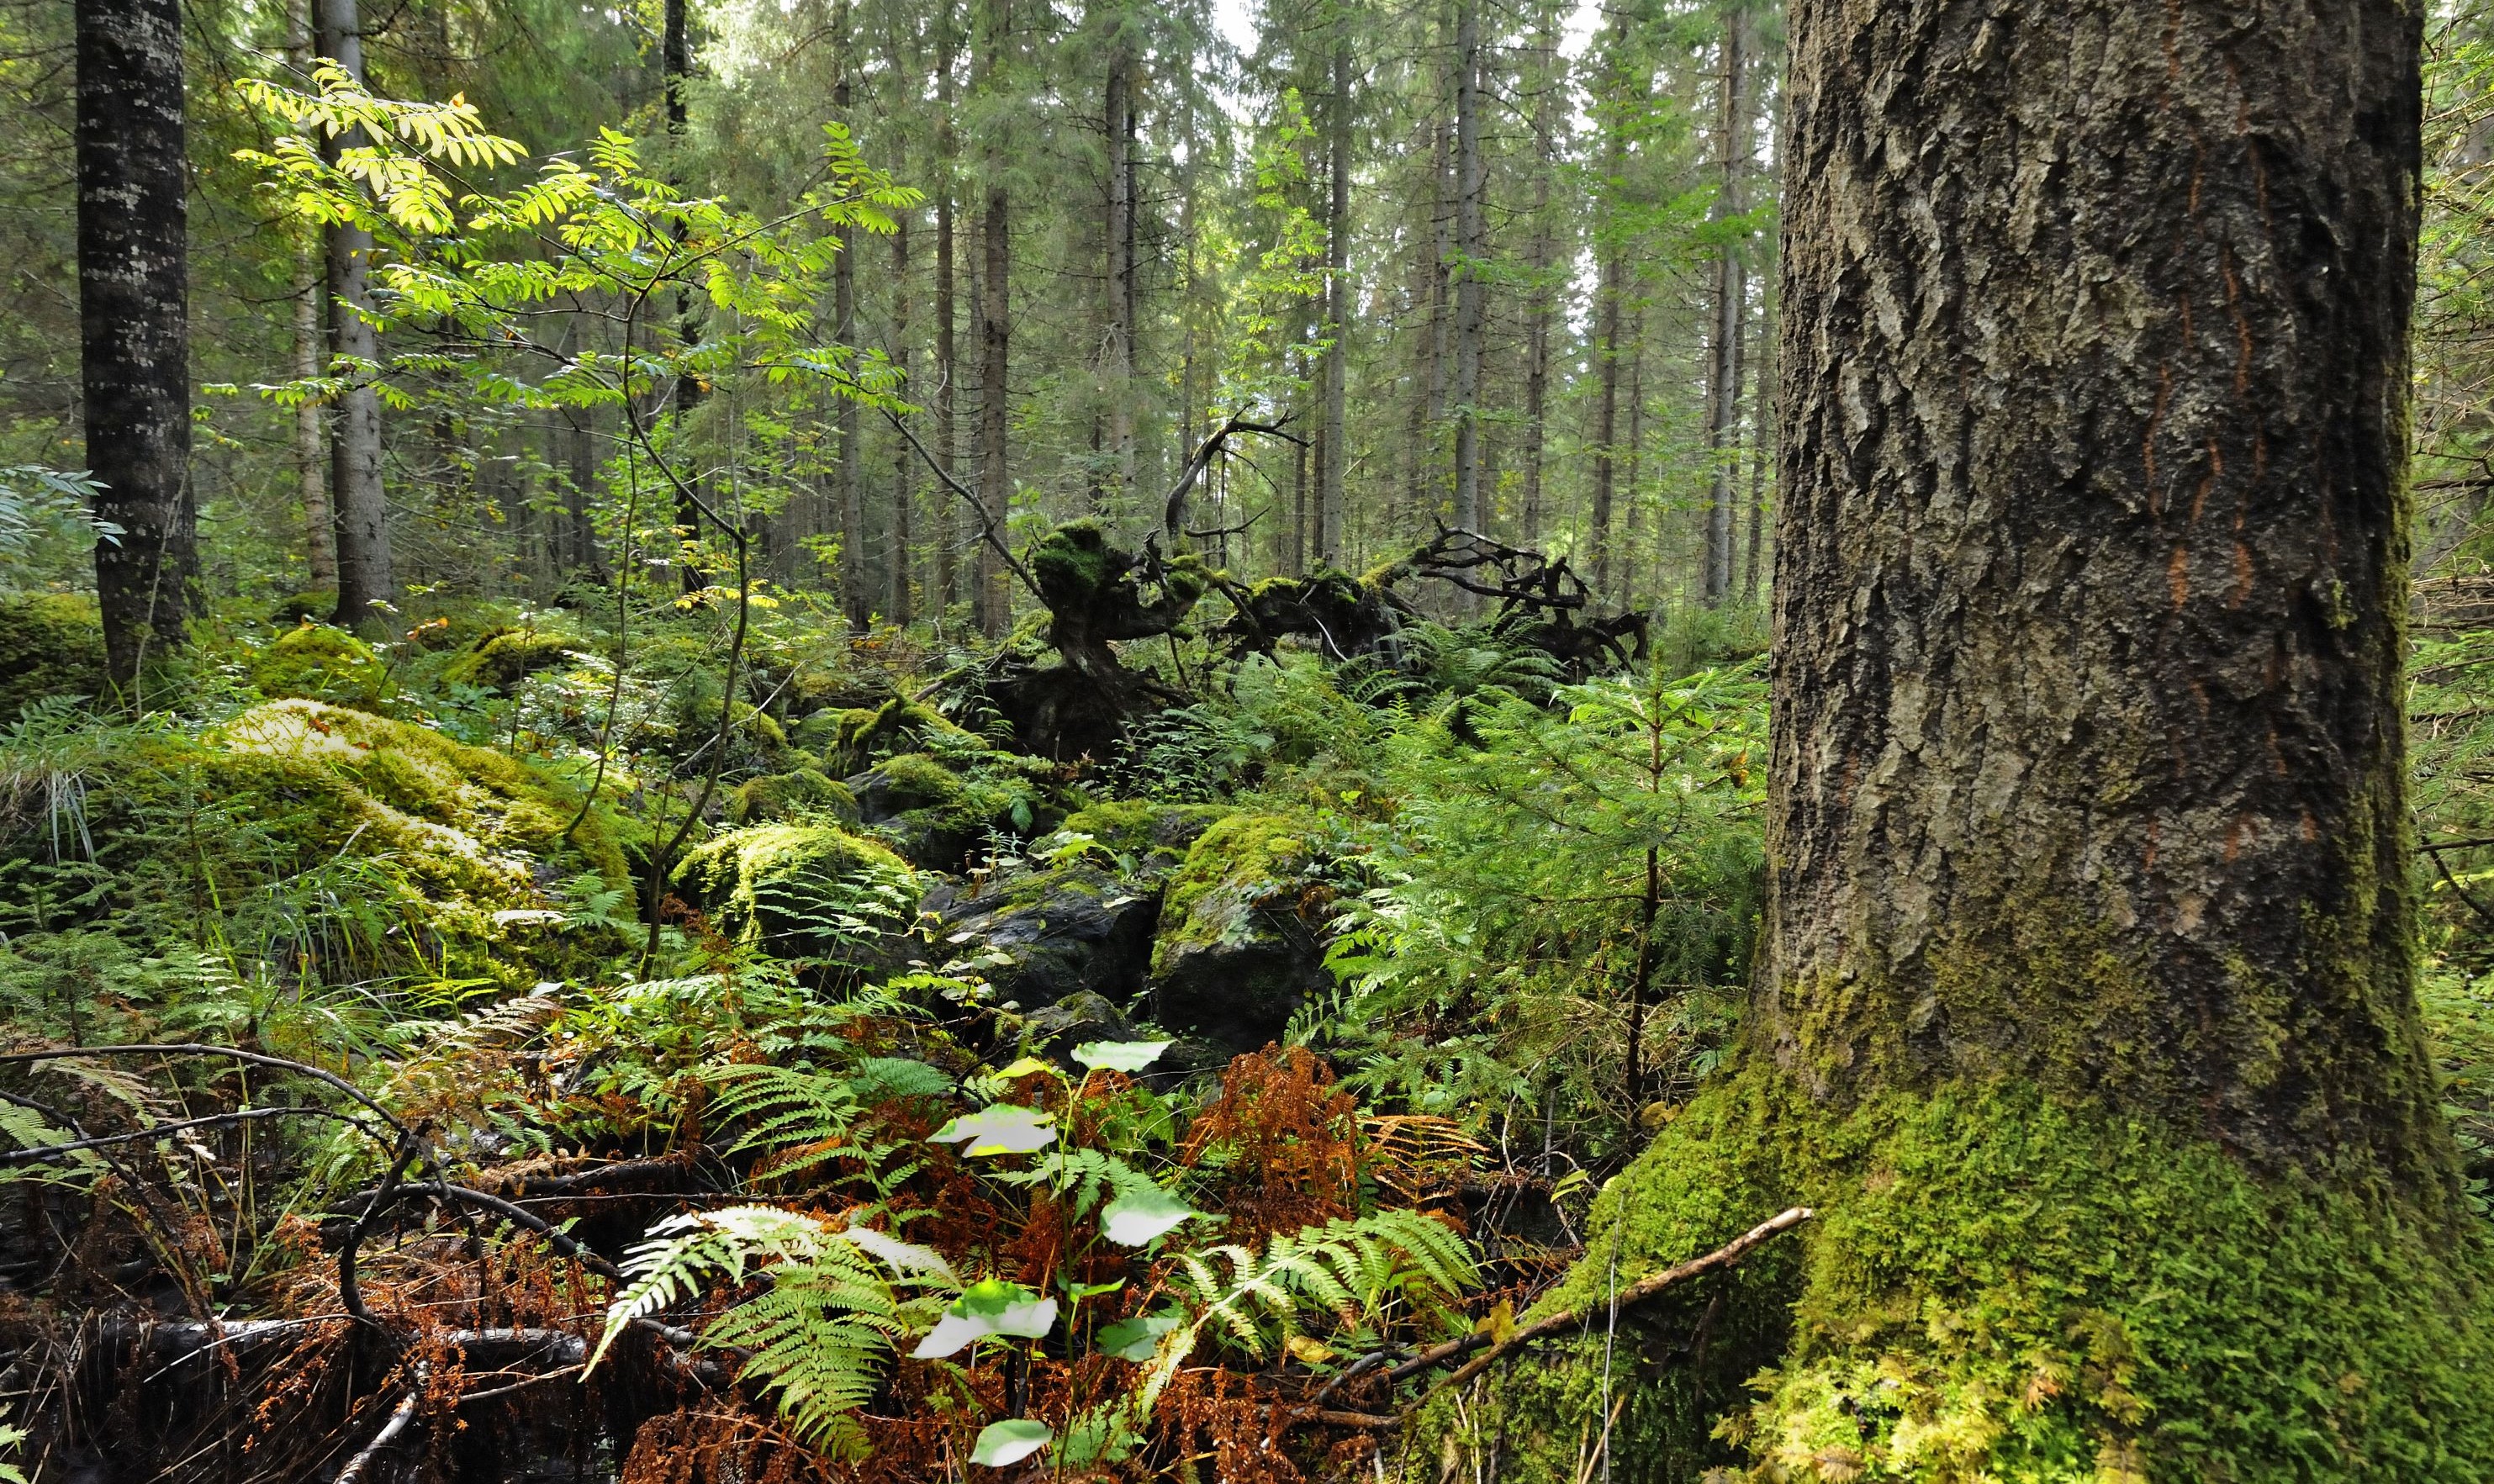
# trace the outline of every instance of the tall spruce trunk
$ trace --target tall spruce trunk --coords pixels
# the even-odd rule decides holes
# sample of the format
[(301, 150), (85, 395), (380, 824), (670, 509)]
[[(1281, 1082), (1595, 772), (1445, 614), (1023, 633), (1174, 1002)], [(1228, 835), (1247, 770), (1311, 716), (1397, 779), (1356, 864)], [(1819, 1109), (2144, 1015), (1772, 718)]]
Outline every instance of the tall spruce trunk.
[[(1001, 536), (1010, 514), (1012, 493), (1008, 469), (1011, 217), (1003, 140), (991, 133), (985, 151), (985, 204), (982, 223), (980, 452), (981, 469), (977, 488), (989, 527)], [(977, 602), (979, 626), (990, 637), (1002, 636), (1011, 626), (1007, 569), (990, 544), (983, 541), (978, 552)], [(1010, 26), (1009, 0), (986, 0), (986, 47), (980, 61), (985, 88), (991, 93), (997, 88)]]
[[(335, 524), (327, 484), (328, 453), (324, 413), (319, 403), (308, 399), (295, 408), (293, 417), (295, 474), (305, 524), (305, 550), (311, 591), (334, 592), (337, 584)], [(308, 237), (297, 244), (292, 290), (293, 372), (298, 380), (308, 380), (321, 374), (325, 363), (322, 311), (325, 298), (325, 274), (318, 245)], [(310, 0), (289, 0), (288, 54), (289, 65), (307, 70), (314, 54), (317, 33)]]
[[(1764, 950), (1738, 1057), (1597, 1203), (1587, 1257), (1540, 1308), (1597, 1315), (1588, 1339), (1547, 1348), (1416, 1440), (1423, 1459), (1500, 1457), (1502, 1480), (1688, 1479), (1740, 1462), (1785, 1479), (2356, 1480), (2422, 1484), (2494, 1479), (2494, 1252), (2465, 1201), (2419, 1024), (2402, 733), (2409, 315), (2418, 227), (2420, 10), (2395, 0), (2290, 0), (2251, 15), (2230, 0), (1945, 6), (1799, 0), (1793, 5), (1780, 340), (1781, 429)], [(1605, 1330), (1602, 1300), (1791, 1206), (1815, 1214), (1724, 1278), (1687, 1285)]]
[(75, 137), (82, 401), (88, 469), (99, 483), (94, 513), (121, 529), (95, 548), (99, 602), (111, 680), (128, 693), (147, 656), (182, 647), (197, 596), (196, 515), (189, 484), (190, 419), (187, 298), (187, 214), (182, 29), (175, 0), (79, 0), (75, 15), (76, 88)]
[(1617, 443), (1620, 392), (1624, 255), (1619, 246), (1605, 243), (1599, 250), (1596, 294), (1596, 438), (1592, 460), (1592, 491), (1588, 541), (1591, 551), (1592, 585), (1598, 599), (1606, 601), (1611, 597), (1614, 520), (1619, 451)]
[[(1452, 266), (1455, 282), (1455, 310), (1452, 340), (1451, 414), (1455, 418), (1453, 525), (1462, 530), (1481, 529), (1479, 400), (1485, 304), (1482, 269), (1486, 256), (1485, 177), (1479, 111), (1480, 38), (1479, 0), (1459, 0), (1457, 16), (1455, 111), (1455, 236), (1460, 260)], [(1462, 594), (1457, 606), (1468, 607), (1471, 594)]]
[[(335, 518), (338, 577), (335, 622), (353, 629), (369, 626), (380, 618), (376, 606), (391, 601), (395, 588), (381, 465), (380, 400), (364, 373), (356, 370), (335, 403), (332, 420), (330, 496)], [(362, 364), (379, 361), (378, 334), (360, 312), (372, 307), (367, 275), (373, 244), (369, 233), (352, 226), (336, 226), (325, 233), (330, 349), (335, 356)], [(357, 0), (317, 0), (320, 51), (360, 80), (365, 75)], [(359, 130), (328, 141), (332, 150), (356, 147), (361, 137)]]
[[(1741, 245), (1727, 238), (1717, 262), (1708, 388), (1706, 439), (1713, 466), (1704, 530), (1701, 604), (1718, 607), (1731, 594), (1739, 433), (1747, 288), (1746, 265)], [(1740, 0), (1731, 0), (1724, 11), (1719, 89), (1719, 180), (1714, 214), (1718, 224), (1747, 210), (1743, 196), (1750, 121), (1748, 105), (1748, 15)]]
[(1347, 433), (1348, 326), (1350, 316), (1349, 262), (1351, 157), (1351, 60), (1348, 17), (1337, 11), (1330, 58), (1331, 91), (1327, 130), (1326, 334), (1331, 343), (1323, 366), (1323, 409), (1317, 474), (1316, 556), (1320, 564), (1339, 566), (1344, 560), (1345, 475), (1350, 453)]
[(1138, 292), (1136, 272), (1137, 220), (1135, 54), (1123, 34), (1124, 16), (1118, 14), (1112, 20), (1121, 30), (1110, 45), (1104, 103), (1109, 182), (1106, 220), (1104, 225), (1106, 295), (1105, 378), (1109, 417), (1109, 451), (1114, 488), (1112, 499), (1120, 506), (1132, 499), (1136, 455), (1134, 422)]
[[(1534, 120), (1536, 163), (1532, 214), (1534, 222), (1529, 259), (1523, 467), (1521, 480), (1518, 541), (1529, 550), (1539, 548), (1544, 515), (1544, 471), (1552, 337), (1556, 324), (1559, 293), (1553, 278), (1558, 248), (1551, 219), (1551, 176), (1556, 172), (1557, 110), (1562, 90), (1546, 76), (1536, 103)], [(1557, 56), (1556, 39), (1545, 32), (1537, 45), (1547, 58)]]
[[(904, 439), (893, 439), (893, 490), (891, 511), (892, 547), (888, 569), (887, 610), (894, 624), (907, 626), (915, 618), (914, 582), (916, 568), (914, 504), (916, 468), (914, 454)], [(896, 212), (893, 245), (893, 328), (891, 355), (905, 386), (909, 384), (912, 361), (911, 215)]]
[[(689, 86), (692, 53), (688, 0), (662, 0), (660, 45), (661, 91), (666, 130), (672, 147), (680, 151), (687, 145), (689, 134)], [(684, 540), (699, 540), (704, 533), (701, 507), (694, 489), (688, 483), (676, 491), (674, 523)], [(676, 307), (678, 337), (686, 348), (699, 344), (704, 326), (689, 288), (678, 291)], [(694, 377), (679, 377), (671, 391), (675, 415), (682, 419), (701, 404), (705, 394), (702, 382)], [(709, 577), (696, 560), (678, 561), (680, 586), (687, 593), (698, 592), (708, 585)]]
[[(876, 580), (868, 550), (870, 542), (864, 494), (860, 407), (854, 398), (840, 397), (835, 413), (838, 457), (834, 472), (834, 504), (840, 543), (840, 586), (843, 607), (851, 631), (864, 633), (871, 624)], [(836, 234), (838, 244), (834, 262), (834, 338), (840, 346), (854, 346), (857, 340), (856, 232), (843, 227)], [(854, 54), (850, 6), (843, 0), (835, 10), (833, 24), (838, 70), (832, 100), (835, 116), (845, 125), (852, 122)]]
[[(942, 0), (934, 23), (937, 51), (937, 85), (934, 299), (936, 447), (949, 472), (962, 468), (958, 439), (957, 271), (956, 196), (958, 181), (958, 150), (953, 121), (957, 43), (954, 0)], [(947, 491), (937, 490), (931, 534), (935, 558), (935, 605), (939, 621), (948, 619), (950, 606), (959, 600), (953, 500)]]

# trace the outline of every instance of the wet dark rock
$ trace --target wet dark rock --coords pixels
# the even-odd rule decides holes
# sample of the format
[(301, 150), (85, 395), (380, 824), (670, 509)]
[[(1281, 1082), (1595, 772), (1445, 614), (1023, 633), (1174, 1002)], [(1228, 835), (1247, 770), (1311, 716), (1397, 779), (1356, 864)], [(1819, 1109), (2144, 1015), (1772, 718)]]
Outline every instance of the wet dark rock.
[(1026, 1013), (1086, 993), (1114, 1005), (1131, 1003), (1141, 990), (1150, 961), (1160, 903), (1158, 887), (1134, 883), (1101, 868), (1077, 865), (1019, 876), (978, 895), (942, 904), (937, 949), (972, 966), (995, 990), (998, 1004), (1014, 1003)]

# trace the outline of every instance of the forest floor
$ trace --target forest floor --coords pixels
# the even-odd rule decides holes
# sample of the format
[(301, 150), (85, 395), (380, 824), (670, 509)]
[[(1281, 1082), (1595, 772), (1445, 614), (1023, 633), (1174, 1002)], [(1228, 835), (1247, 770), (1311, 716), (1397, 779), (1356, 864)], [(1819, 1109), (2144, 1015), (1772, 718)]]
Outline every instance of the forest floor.
[[(1684, 1105), (1734, 1042), (1756, 924), (1766, 711), (1754, 626), (1718, 616), (1667, 632), (1622, 673), (1574, 673), (1508, 631), (1416, 622), (1364, 660), (1234, 652), (1197, 633), (1141, 652), (1160, 700), (1100, 755), (1034, 756), (1010, 712), (1017, 681), (1053, 663), (1034, 629), (995, 646), (845, 625), (799, 597), (762, 610), (731, 667), (728, 608), (693, 600), (615, 629), (599, 609), (440, 602), (375, 643), (283, 613), (230, 616), (137, 712), (98, 705), (92, 608), (66, 595), (0, 599), (0, 1000), (11, 1031), (0, 1058), (0, 1337), (13, 1445), (0, 1478), (954, 1479), (971, 1467), (1257, 1482), (1369, 1473), (1403, 1413), (1465, 1358), (1514, 1338), (1514, 1318), (1576, 1256), (1591, 1197)], [(2416, 694), (2422, 879), (2435, 955), (2422, 988), (2479, 1208), (2494, 1161), (2494, 864), (2482, 698), (2494, 685), (2494, 632), (2428, 627)]]

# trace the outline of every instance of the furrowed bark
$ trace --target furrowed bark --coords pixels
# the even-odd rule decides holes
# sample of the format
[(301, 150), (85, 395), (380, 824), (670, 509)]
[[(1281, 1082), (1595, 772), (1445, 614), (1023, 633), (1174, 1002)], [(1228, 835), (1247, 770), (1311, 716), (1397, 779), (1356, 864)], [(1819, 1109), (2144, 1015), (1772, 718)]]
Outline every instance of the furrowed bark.
[[(1821, 1098), (2001, 1072), (2180, 1121), (2265, 1166), (2364, 1158), (2424, 1189), (2447, 1185), (2448, 1155), (2414, 1011), (2400, 675), (2407, 563), (2404, 430), (2419, 152), (2417, 14), (2388, 0), (2272, 7), (2252, 26), (2228, 6), (2081, 4), (2064, 16), (1970, 17), (1929, 4), (1866, 11), (1811, 0), (1795, 11), (1782, 331), (1783, 506), (1778, 519), (1771, 951), (1755, 1029), (1780, 1064)], [(1906, 72), (1946, 85), (1899, 91)]]
[(94, 513), (122, 530), (97, 542), (95, 562), (109, 673), (115, 685), (129, 691), (146, 655), (183, 646), (197, 594), (196, 519), (189, 480), (190, 429), (183, 54), (179, 8), (172, 0), (79, 0), (75, 15), (76, 79), (76, 138), (81, 379), (87, 463), (99, 485)]

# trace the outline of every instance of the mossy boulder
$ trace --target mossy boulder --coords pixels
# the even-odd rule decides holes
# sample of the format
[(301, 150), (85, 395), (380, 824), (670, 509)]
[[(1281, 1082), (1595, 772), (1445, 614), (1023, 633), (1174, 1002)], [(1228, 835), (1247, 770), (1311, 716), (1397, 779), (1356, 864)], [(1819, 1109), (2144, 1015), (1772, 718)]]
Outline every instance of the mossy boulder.
[(784, 821), (725, 832), (687, 853), (672, 874), (676, 885), (708, 912), (719, 929), (785, 958), (860, 967), (886, 967), (895, 961), (920, 894), (919, 877), (904, 861), (885, 845), (827, 822)]
[(939, 949), (970, 959), (970, 966), (995, 989), (999, 1000), (1027, 1013), (1089, 992), (1121, 1007), (1137, 999), (1150, 962), (1161, 893), (1092, 866), (1078, 865), (1019, 876), (973, 897), (943, 904)]
[(391, 899), (389, 906), (433, 965), (531, 983), (553, 948), (541, 940), (546, 887), (566, 876), (592, 870), (613, 884), (629, 878), (605, 808), (582, 810), (577, 797), (504, 754), (460, 744), (427, 729), (345, 707), (296, 698), (262, 704), (208, 734), (196, 749), (159, 759), (149, 772), (159, 789), (179, 786), (248, 828), (249, 841), (227, 830), (209, 848), (229, 852), (247, 846), (254, 860), (234, 862), (234, 870), (299, 871), (352, 858)]
[(1331, 893), (1323, 881), (1323, 857), (1298, 818), (1246, 812), (1222, 818), (1200, 834), (1167, 884), (1151, 968), (1155, 1017), (1165, 1026), (1238, 1050), (1252, 1050), (1278, 1037), (1300, 1006), (1330, 984), (1323, 954), (1323, 921)]
[(958, 872), (971, 855), (993, 838), (1034, 839), (1053, 830), (1065, 818), (1071, 792), (1058, 781), (1051, 764), (1009, 754), (982, 751), (942, 760), (927, 753), (906, 753), (888, 758), (848, 782), (856, 797), (862, 820), (922, 868)]
[(441, 672), (444, 681), (483, 686), (508, 694), (530, 676), (569, 663), (574, 658), (574, 642), (565, 636), (538, 630), (506, 629), (486, 634), (450, 662)]
[(346, 630), (329, 625), (307, 622), (284, 633), (253, 654), (248, 668), (254, 685), (271, 699), (303, 699), (367, 711), (379, 711), (394, 689), (388, 665), (370, 645)]
[(846, 785), (815, 769), (802, 768), (788, 772), (752, 778), (737, 786), (730, 794), (726, 812), (730, 822), (740, 825), (760, 824), (819, 815), (852, 828), (859, 823), (859, 806), (855, 795)]
[(11, 721), (25, 704), (50, 695), (103, 696), (109, 688), (106, 652), (96, 605), (92, 598), (76, 594), (27, 592), (0, 594), (0, 725)]
[(1182, 863), (1196, 839), (1232, 810), (1214, 804), (1174, 804), (1134, 800), (1118, 800), (1090, 803), (1069, 815), (1058, 829), (1057, 840), (1070, 846), (1074, 835), (1087, 836), (1098, 850), (1130, 865), (1137, 873), (1147, 876), (1161, 874)]

